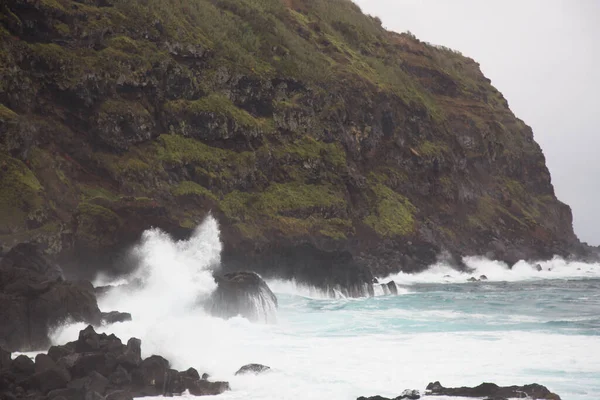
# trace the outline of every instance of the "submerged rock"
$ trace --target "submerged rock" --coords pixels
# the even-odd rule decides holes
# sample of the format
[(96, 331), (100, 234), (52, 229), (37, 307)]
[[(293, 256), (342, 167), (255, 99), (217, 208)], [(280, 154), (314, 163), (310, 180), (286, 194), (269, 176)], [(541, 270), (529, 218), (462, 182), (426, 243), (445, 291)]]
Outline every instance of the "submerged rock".
[(446, 388), (438, 381), (428, 384), (426, 390), (428, 395), (435, 395), (461, 397), (471, 397), (482, 398), (486, 397), (495, 399), (502, 398), (521, 398), (525, 395), (532, 399), (555, 400), (560, 400), (560, 396), (551, 392), (544, 386), (537, 384), (532, 384), (521, 386), (517, 386), (501, 387), (493, 383), (483, 383), (475, 387)]
[(240, 315), (252, 321), (263, 322), (274, 322), (276, 319), (277, 299), (264, 280), (258, 274), (251, 272), (234, 272), (215, 277), (218, 287), (212, 295), (208, 305), (208, 309), (210, 313), (218, 317), (229, 318)]
[(271, 368), (267, 366), (259, 364), (249, 364), (242, 366), (235, 374), (236, 376), (239, 375), (250, 373), (259, 374), (270, 370)]

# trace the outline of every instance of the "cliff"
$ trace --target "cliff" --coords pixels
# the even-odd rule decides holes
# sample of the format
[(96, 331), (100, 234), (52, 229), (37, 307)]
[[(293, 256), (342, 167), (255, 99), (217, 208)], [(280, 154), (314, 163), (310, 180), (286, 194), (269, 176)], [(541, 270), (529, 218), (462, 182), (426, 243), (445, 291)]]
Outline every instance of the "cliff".
[(157, 226), (183, 239), (210, 211), (221, 223), (225, 265), (251, 268), (266, 274), (343, 280), (350, 271), (379, 274), (423, 268), (441, 256), (484, 255), (509, 262), (582, 252), (582, 246), (573, 232), (571, 209), (556, 199), (545, 160), (529, 126), (513, 115), (501, 93), (482, 75), (478, 63), (452, 50), (421, 42), (413, 36), (385, 31), (377, 18), (363, 15), (357, 6), (346, 0), (5, 0), (0, 7), (0, 242), (5, 250), (22, 241), (38, 242), (73, 272), (91, 274), (99, 268), (121, 268), (123, 253), (149, 226)]

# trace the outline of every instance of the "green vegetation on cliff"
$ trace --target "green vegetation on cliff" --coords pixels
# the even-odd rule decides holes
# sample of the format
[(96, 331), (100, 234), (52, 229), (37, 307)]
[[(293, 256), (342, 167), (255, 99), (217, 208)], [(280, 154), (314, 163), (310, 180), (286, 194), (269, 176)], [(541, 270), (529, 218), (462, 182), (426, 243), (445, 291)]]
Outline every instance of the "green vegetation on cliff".
[[(556, 200), (544, 159), (529, 127), (513, 116), (501, 94), (483, 76), (476, 62), (453, 50), (421, 42), (412, 35), (385, 31), (379, 19), (366, 15), (350, 0), (104, 0), (100, 1), (44, 0), (10, 0), (0, 7), (0, 233), (54, 243), (51, 251), (111, 248), (125, 243), (149, 225), (190, 229), (210, 211), (216, 213), (227, 236), (254, 249), (271, 242), (310, 243), (316, 246), (343, 248), (370, 259), (377, 259), (381, 246), (386, 247), (385, 257), (413, 252), (407, 243), (420, 242), (434, 250), (459, 248), (485, 254), (493, 236), (533, 251), (575, 242), (568, 208)], [(64, 243), (55, 245), (58, 230)]]

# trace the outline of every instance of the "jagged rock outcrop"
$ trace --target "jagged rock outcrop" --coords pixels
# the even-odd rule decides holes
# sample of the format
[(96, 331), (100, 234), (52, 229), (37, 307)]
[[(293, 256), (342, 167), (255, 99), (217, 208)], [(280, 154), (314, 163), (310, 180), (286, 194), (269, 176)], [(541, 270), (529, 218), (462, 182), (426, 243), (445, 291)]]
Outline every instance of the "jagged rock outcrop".
[(517, 386), (501, 387), (493, 383), (483, 383), (479, 386), (473, 387), (447, 388), (443, 387), (438, 380), (428, 384), (426, 390), (428, 395), (435, 395), (461, 397), (469, 397), (482, 398), (486, 397), (495, 398), (521, 398), (525, 396), (532, 399), (560, 400), (560, 396), (550, 391), (544, 386), (537, 384), (532, 384), (521, 386)]
[(0, 132), (0, 243), (5, 250), (23, 241), (39, 242), (62, 262), (67, 272), (91, 276), (97, 268), (111, 265), (118, 271), (122, 252), (138, 239), (143, 230), (155, 225), (182, 239), (211, 210), (221, 223), (226, 269), (252, 269), (266, 276), (292, 277), (327, 287), (342, 286), (355, 296), (371, 276), (425, 268), (444, 250), (460, 263), (460, 255), (483, 255), (507, 261), (587, 253), (573, 233), (571, 209), (556, 199), (545, 160), (529, 126), (514, 116), (502, 95), (484, 77), (475, 61), (451, 50), (424, 43), (410, 35), (385, 31), (377, 19), (365, 15), (349, 0), (271, 0), (258, 4), (240, 0), (198, 1), (194, 8), (172, 2), (90, 2), (5, 0), (0, 7)]
[(46, 260), (38, 251), (35, 246), (23, 244), (13, 247), (0, 262), (0, 346), (11, 351), (28, 351), (48, 348), (49, 343), (48, 332), (53, 328), (67, 321), (100, 324), (101, 315), (91, 283), (83, 281), (74, 282), (64, 281), (60, 267)]
[(78, 340), (61, 346), (54, 346), (45, 354), (38, 354), (34, 361), (22, 354), (10, 362), (10, 353), (7, 361), (3, 352), (0, 367), (0, 398), (5, 399), (26, 398), (48, 400), (61, 398), (70, 400), (85, 399), (131, 400), (135, 397), (180, 395), (186, 390), (194, 396), (216, 395), (229, 390), (228, 382), (210, 382), (205, 379), (201, 379), (199, 373), (193, 368), (181, 372), (171, 368), (169, 361), (156, 354), (142, 360), (141, 353), (141, 341), (132, 337), (125, 346), (115, 335), (98, 334), (89, 326), (80, 332)]

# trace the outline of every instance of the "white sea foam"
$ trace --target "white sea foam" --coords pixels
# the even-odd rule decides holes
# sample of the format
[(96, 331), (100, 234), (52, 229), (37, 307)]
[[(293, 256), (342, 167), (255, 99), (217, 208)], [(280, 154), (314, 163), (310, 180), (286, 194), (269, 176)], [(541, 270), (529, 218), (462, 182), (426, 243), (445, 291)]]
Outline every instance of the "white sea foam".
[[(491, 260), (481, 257), (465, 257), (463, 261), (471, 271), (467, 272), (460, 271), (444, 263), (435, 264), (423, 272), (411, 274), (402, 272), (384, 278), (393, 280), (400, 285), (408, 285), (418, 283), (465, 283), (471, 277), (479, 279), (481, 275), (485, 275), (490, 282), (497, 282), (501, 281), (512, 282), (557, 279), (567, 279), (600, 278), (600, 263), (586, 263), (574, 261), (569, 261), (556, 257), (550, 260), (530, 263), (523, 261), (519, 261), (511, 268), (503, 262)], [(541, 266), (541, 272), (536, 268)]]
[[(395, 397), (407, 388), (422, 389), (431, 381), (439, 380), (446, 386), (476, 385), (488, 380), (503, 385), (539, 382), (569, 399), (592, 400), (600, 390), (600, 358), (592, 350), (600, 348), (600, 336), (511, 330), (510, 317), (496, 317), (469, 309), (423, 309), (419, 304), (419, 292), (402, 291), (407, 296), (370, 299), (327, 299), (322, 291), (293, 282), (269, 281), (269, 286), (282, 298), (278, 321), (276, 325), (253, 324), (240, 317), (225, 320), (208, 316), (197, 304), (198, 300), (209, 295), (215, 287), (211, 272), (219, 262), (221, 248), (217, 222), (210, 216), (188, 241), (176, 242), (160, 231), (152, 230), (145, 233), (136, 251), (142, 265), (131, 278), (143, 280), (142, 289), (116, 291), (99, 301), (102, 311), (118, 310), (132, 312), (133, 321), (106, 326), (99, 330), (114, 333), (125, 341), (132, 336), (141, 338), (143, 355), (161, 354), (171, 361), (174, 368), (185, 369), (191, 366), (212, 375), (212, 379), (229, 381), (233, 390), (218, 396), (224, 400), (297, 400), (350, 400), (362, 395), (381, 395)], [(389, 277), (400, 284), (463, 282), (469, 277), (485, 274), (491, 281), (509, 281), (595, 277), (600, 275), (598, 265), (573, 263), (558, 259), (541, 264), (543, 271), (537, 272), (532, 264), (519, 263), (511, 270), (505, 265), (479, 258), (465, 260), (475, 272), (464, 274), (443, 265), (435, 265), (428, 271), (416, 275), (400, 274)], [(499, 323), (504, 327), (483, 332), (474, 330), (453, 331), (443, 326), (465, 320), (465, 324), (475, 320), (494, 326)], [(240, 366), (253, 362), (272, 366), (272, 372), (257, 376), (233, 376)], [(75, 339), (83, 324), (75, 324), (57, 330), (53, 337), (53, 342), (62, 343)], [(418, 332), (409, 326), (397, 329), (404, 319), (414, 325), (439, 324), (439, 330)], [(399, 307), (394, 301), (414, 298), (413, 308)], [(529, 317), (513, 316), (517, 322)]]

